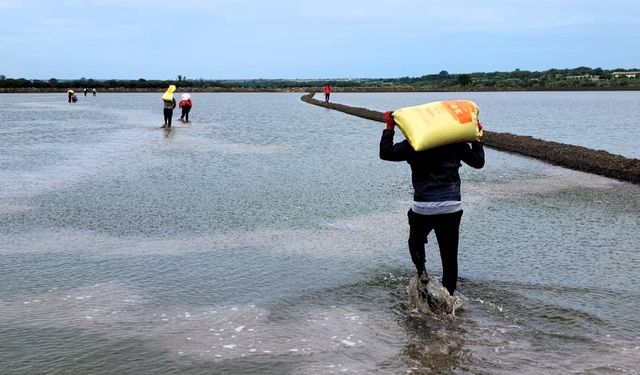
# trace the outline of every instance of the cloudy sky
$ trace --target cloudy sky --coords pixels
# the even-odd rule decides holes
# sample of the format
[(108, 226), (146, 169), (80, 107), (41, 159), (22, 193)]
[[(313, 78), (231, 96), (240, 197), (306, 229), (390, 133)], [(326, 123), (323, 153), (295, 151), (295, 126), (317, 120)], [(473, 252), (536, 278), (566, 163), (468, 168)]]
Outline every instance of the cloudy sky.
[(192, 78), (222, 79), (265, 78), (343, 78), (420, 76), (446, 70), (452, 74), (487, 71), (538, 70), (584, 66), (606, 68), (640, 68), (640, 0), (237, 0), (0, 0), (0, 73), (8, 77), (36, 79), (61, 78), (173, 79), (179, 74)]

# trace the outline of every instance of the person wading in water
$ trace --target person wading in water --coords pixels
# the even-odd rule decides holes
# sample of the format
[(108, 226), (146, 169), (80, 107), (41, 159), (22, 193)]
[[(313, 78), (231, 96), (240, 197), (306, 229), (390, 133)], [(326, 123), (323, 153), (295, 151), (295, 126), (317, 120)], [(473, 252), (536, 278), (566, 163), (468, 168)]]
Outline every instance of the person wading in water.
[(464, 142), (451, 144), (418, 152), (406, 140), (393, 144), (395, 122), (390, 111), (383, 115), (387, 124), (382, 134), (379, 152), (381, 159), (389, 161), (406, 161), (411, 167), (414, 192), (412, 205), (408, 212), (408, 220), (410, 231), (408, 242), (411, 258), (416, 268), (420, 281), (426, 284), (428, 280), (426, 268), (425, 246), (428, 234), (434, 230), (438, 241), (443, 271), (442, 284), (452, 296), (456, 288), (458, 272), (458, 264), (457, 259), (460, 221), (463, 213), (461, 201), (459, 169), (462, 161), (474, 168), (481, 169), (485, 163), (484, 151), (482, 142), (477, 140), (469, 144)]

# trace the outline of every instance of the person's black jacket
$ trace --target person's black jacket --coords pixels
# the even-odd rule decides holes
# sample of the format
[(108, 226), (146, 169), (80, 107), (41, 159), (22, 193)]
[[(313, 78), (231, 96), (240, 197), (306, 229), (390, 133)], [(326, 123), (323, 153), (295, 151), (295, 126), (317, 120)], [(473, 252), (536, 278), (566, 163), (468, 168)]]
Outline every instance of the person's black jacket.
[(485, 162), (483, 146), (479, 141), (472, 142), (470, 147), (468, 143), (456, 143), (418, 152), (414, 150), (407, 140), (393, 144), (394, 130), (385, 129), (382, 134), (380, 145), (380, 158), (389, 161), (406, 161), (410, 164), (412, 172), (412, 181), (414, 189), (414, 201), (424, 202), (461, 201), (460, 186), (460, 179), (458, 171), (462, 161), (474, 168), (482, 168)]

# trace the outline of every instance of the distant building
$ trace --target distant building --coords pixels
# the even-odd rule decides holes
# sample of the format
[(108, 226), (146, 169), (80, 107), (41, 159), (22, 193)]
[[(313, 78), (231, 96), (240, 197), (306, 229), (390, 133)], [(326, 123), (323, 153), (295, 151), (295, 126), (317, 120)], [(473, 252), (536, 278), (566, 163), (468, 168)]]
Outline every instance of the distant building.
[(566, 79), (575, 80), (587, 80), (596, 81), (600, 79), (601, 78), (597, 75), (586, 74), (582, 75), (567, 76)]
[(615, 78), (619, 78), (623, 77), (630, 78), (637, 78), (640, 76), (640, 72), (638, 71), (630, 71), (628, 72), (612, 72), (612, 77)]

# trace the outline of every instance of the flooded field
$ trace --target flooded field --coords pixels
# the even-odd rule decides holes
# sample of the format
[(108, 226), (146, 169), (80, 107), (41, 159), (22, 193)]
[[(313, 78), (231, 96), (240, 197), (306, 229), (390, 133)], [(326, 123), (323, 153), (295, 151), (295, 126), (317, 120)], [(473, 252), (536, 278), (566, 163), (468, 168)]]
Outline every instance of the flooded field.
[[(640, 261), (639, 257), (640, 186), (573, 171), (489, 149), (485, 169), (461, 168), (464, 213), (461, 226), (459, 290), (466, 302), (458, 317), (433, 322), (408, 310), (406, 288), (413, 269), (406, 246), (408, 231), (406, 215), (412, 196), (408, 165), (380, 161), (377, 148), (383, 125), (300, 102), (299, 94), (195, 94), (190, 124), (174, 121), (173, 129), (162, 129), (162, 105), (158, 94), (99, 94), (70, 105), (63, 94), (4, 95), (0, 107), (0, 322), (0, 374), (212, 374), (450, 373), (515, 374), (603, 374), (634, 373), (640, 365)], [(332, 94), (336, 102), (382, 110), (463, 95), (478, 102), (486, 128), (590, 147), (637, 158), (639, 92), (585, 93)], [(435, 236), (428, 246), (428, 271), (435, 276), (441, 274)]]

